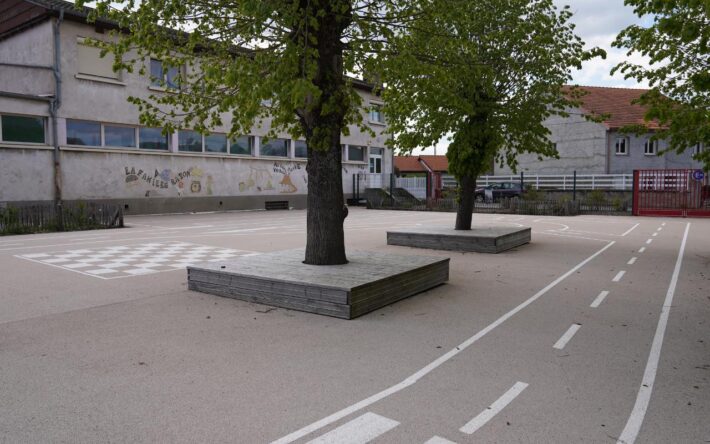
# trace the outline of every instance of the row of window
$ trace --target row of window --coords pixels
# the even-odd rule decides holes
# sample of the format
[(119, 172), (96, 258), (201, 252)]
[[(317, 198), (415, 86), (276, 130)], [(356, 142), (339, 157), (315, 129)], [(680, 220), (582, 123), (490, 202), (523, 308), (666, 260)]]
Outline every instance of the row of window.
[[(629, 155), (629, 138), (617, 138), (615, 144), (615, 155)], [(644, 143), (644, 155), (651, 156), (656, 156), (659, 151), (659, 141), (647, 139)], [(702, 153), (702, 144), (695, 144), (691, 149), (692, 154), (695, 155)]]
[[(163, 134), (161, 128), (143, 127), (67, 119), (66, 124), (66, 139), (68, 145), (115, 148), (136, 148), (168, 151), (170, 143), (168, 136)], [(213, 133), (206, 135), (190, 130), (179, 130), (178, 135), (178, 151), (182, 152), (231, 154), (253, 156), (254, 152), (255, 136), (244, 136), (229, 139), (224, 133)], [(45, 143), (45, 118), (11, 115), (2, 115), (0, 120), (1, 134), (0, 140), (12, 142)], [(307, 158), (307, 147), (305, 141), (280, 138), (269, 139), (261, 138), (260, 156), (289, 157), (292, 142), (294, 158)], [(368, 148), (364, 146), (343, 145), (343, 158), (352, 161), (364, 162)], [(372, 155), (382, 156), (383, 148), (369, 148)]]
[[(113, 70), (113, 59), (110, 53), (102, 58), (100, 49), (85, 43), (84, 38), (78, 38), (77, 47), (78, 74), (80, 78), (86, 78), (96, 80), (107, 80), (111, 82), (121, 82), (121, 75)], [(150, 78), (150, 87), (163, 88), (170, 90), (180, 90), (180, 80), (185, 74), (185, 66), (178, 67), (170, 66), (160, 59), (151, 58), (149, 66)], [(369, 122), (385, 125), (385, 117), (381, 103), (370, 103), (369, 111)]]

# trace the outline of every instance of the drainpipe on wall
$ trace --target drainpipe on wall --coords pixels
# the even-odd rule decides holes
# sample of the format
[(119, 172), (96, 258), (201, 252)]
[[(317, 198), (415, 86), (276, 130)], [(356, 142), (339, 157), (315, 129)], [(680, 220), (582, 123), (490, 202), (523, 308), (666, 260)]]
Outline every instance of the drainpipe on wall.
[(54, 39), (54, 60), (53, 71), (55, 82), (55, 95), (49, 106), (49, 111), (52, 122), (52, 138), (54, 147), (53, 152), (54, 201), (57, 219), (57, 229), (62, 232), (63, 228), (62, 193), (61, 172), (61, 164), (60, 147), (58, 137), (58, 124), (57, 113), (61, 105), (61, 81), (61, 55), (60, 26), (63, 20), (64, 14), (64, 9), (59, 10), (59, 17), (54, 23), (53, 29)]

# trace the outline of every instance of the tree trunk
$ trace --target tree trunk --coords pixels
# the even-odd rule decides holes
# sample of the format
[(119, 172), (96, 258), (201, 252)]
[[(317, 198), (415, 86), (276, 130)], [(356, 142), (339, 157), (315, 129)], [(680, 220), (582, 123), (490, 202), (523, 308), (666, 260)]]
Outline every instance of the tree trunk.
[[(316, 9), (321, 12), (316, 18), (320, 25), (311, 31), (316, 35), (317, 56), (315, 77), (311, 80), (321, 93), (311, 107), (306, 107), (300, 114), (301, 122), (305, 131), (308, 153), (307, 239), (304, 263), (314, 265), (335, 265), (347, 263), (345, 252), (343, 223), (345, 216), (343, 190), (340, 139), (349, 105), (344, 78), (342, 34), (351, 22), (349, 9), (351, 5), (349, 0), (327, 0)], [(309, 3), (301, 1), (301, 7), (308, 11)]]
[(314, 265), (334, 265), (347, 263), (345, 252), (343, 223), (345, 218), (342, 176), (340, 138), (340, 128), (334, 128), (333, 141), (331, 148), (327, 151), (315, 150), (309, 150), (309, 157), (307, 167), (308, 178), (307, 215), (307, 239), (304, 263)]
[(459, 198), (459, 202), (456, 219), (455, 230), (470, 230), (472, 222), (472, 215), (474, 207), (474, 197), (476, 185), (476, 177), (464, 176), (460, 178)]

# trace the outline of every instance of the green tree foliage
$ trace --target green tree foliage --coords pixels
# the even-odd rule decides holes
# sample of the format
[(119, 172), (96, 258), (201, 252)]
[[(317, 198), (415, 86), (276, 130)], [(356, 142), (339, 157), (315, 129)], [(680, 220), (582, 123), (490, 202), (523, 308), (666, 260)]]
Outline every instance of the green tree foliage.
[(599, 50), (585, 51), (581, 39), (575, 35), (569, 8), (558, 10), (551, 0), (430, 0), (422, 4), (416, 23), (405, 32), (399, 33), (393, 43), (396, 54), (386, 65), (383, 79), (387, 86), (384, 95), (393, 146), (405, 152), (421, 146), (430, 146), (446, 135), (451, 136), (448, 150), (449, 170), (458, 179), (460, 186), (460, 202), (456, 229), (470, 229), (475, 179), (496, 161), (515, 167), (517, 154), (528, 153), (556, 157), (557, 153), (542, 122), (551, 115), (566, 115), (566, 108), (575, 104), (574, 94), (562, 94), (562, 86), (571, 80), (571, 69), (580, 68), (583, 60), (603, 52)]
[(340, 136), (350, 124), (363, 124), (361, 101), (346, 73), (359, 74), (370, 57), (382, 51), (394, 29), (406, 23), (411, 13), (407, 1), (385, 0), (129, 0), (119, 5), (111, 0), (99, 0), (92, 16), (113, 19), (122, 30), (114, 33), (113, 43), (96, 43), (115, 56), (114, 68), (150, 74), (150, 58), (161, 60), (164, 68), (178, 74), (170, 84), (162, 78), (155, 80), (171, 91), (155, 93), (147, 99), (134, 97), (130, 100), (139, 107), (142, 123), (149, 125), (161, 125), (168, 131), (178, 128), (192, 128), (205, 133), (215, 126), (230, 123), (231, 135), (250, 134), (255, 123), (269, 119), (270, 135), (286, 132), (296, 137), (305, 137), (308, 148), (308, 204), (306, 262), (312, 264), (346, 263), (343, 235), (343, 208)]
[(611, 72), (622, 72), (626, 77), (648, 82), (652, 89), (640, 98), (639, 103), (648, 107), (645, 119), (649, 122), (654, 120), (663, 128), (655, 133), (655, 137), (669, 140), (669, 149), (679, 153), (698, 144), (704, 145), (705, 150), (695, 158), (705, 163), (705, 169), (710, 169), (710, 2), (702, 0), (625, 0), (626, 4), (634, 7), (637, 15), (652, 22), (649, 26), (633, 25), (626, 28), (616, 38), (614, 46), (628, 49), (628, 55), (638, 54), (648, 57), (651, 66), (643, 66), (627, 61), (616, 66)]

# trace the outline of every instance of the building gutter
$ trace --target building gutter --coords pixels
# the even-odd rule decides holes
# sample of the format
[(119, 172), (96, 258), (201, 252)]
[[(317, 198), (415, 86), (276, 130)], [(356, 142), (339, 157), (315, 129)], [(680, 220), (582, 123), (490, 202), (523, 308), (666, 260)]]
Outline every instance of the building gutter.
[(62, 93), (61, 64), (61, 53), (60, 26), (64, 18), (64, 10), (60, 9), (58, 18), (53, 25), (54, 49), (54, 59), (53, 72), (55, 83), (55, 94), (53, 99), (49, 105), (49, 111), (52, 122), (53, 159), (54, 191), (54, 201), (57, 218), (57, 227), (59, 231), (63, 230), (62, 199), (61, 166), (60, 144), (58, 138), (58, 118), (57, 113), (61, 105)]

